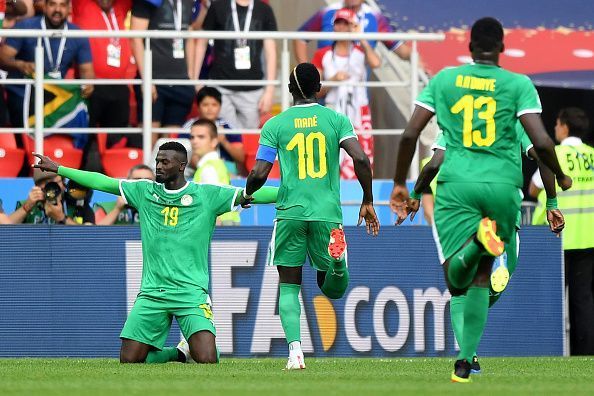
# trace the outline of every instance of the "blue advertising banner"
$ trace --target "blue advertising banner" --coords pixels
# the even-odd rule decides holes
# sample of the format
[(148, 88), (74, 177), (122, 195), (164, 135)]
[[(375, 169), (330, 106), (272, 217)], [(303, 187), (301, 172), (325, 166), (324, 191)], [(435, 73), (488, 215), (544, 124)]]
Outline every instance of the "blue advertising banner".
[[(142, 263), (140, 233), (136, 227), (116, 227), (2, 226), (0, 233), (0, 356), (44, 356), (117, 357), (120, 345), (119, 334), (139, 288)], [(366, 235), (364, 228), (346, 227), (351, 283), (343, 299), (330, 301), (318, 289), (313, 271), (308, 265), (304, 268), (301, 324), (303, 348), (309, 354), (322, 357), (344, 356), (363, 357), (453, 356), (457, 351), (449, 318), (449, 298), (429, 226), (399, 228), (385, 226), (377, 239)], [(211, 247), (211, 294), (217, 329), (217, 343), (223, 356), (286, 356), (287, 350), (278, 313), (278, 276), (275, 268), (264, 266), (272, 227), (217, 228)], [(490, 312), (488, 325), (478, 352), (482, 356), (548, 356), (564, 354), (563, 272), (560, 240), (554, 237), (543, 227), (528, 227), (520, 232), (521, 243), (519, 264), (507, 290)], [(174, 324), (167, 344), (175, 345), (181, 336)]]

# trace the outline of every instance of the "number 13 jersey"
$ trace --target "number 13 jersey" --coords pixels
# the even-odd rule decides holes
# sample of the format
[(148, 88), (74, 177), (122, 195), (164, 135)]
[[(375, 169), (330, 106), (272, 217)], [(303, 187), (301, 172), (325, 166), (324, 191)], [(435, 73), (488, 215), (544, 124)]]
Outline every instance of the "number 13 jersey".
[(521, 154), (519, 149), (520, 137), (516, 131), (516, 122), (521, 115), (529, 113), (541, 113), (542, 109), (536, 89), (527, 76), (510, 72), (498, 66), (473, 63), (457, 67), (446, 68), (436, 74), (414, 103), (436, 114), (439, 127), (443, 131), (448, 151), (438, 177), (439, 182), (479, 182), (512, 184), (519, 187), (523, 186)]
[(278, 219), (291, 219), (307, 221), (323, 221), (342, 223), (342, 212), (340, 202), (340, 171), (339, 167), (340, 143), (348, 138), (357, 138), (350, 120), (342, 114), (318, 104), (307, 104), (293, 106), (268, 121), (261, 131), (260, 144), (277, 149), (281, 173), (281, 180), (276, 207)]

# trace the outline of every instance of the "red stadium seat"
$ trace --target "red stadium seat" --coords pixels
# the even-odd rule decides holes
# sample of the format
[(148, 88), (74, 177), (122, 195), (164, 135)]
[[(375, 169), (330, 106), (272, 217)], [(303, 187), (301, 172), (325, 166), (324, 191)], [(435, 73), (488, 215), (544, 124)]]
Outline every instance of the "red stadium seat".
[(142, 163), (143, 156), (142, 150), (134, 148), (123, 147), (123, 148), (106, 148), (107, 134), (103, 133), (104, 134), (99, 133), (97, 136), (98, 148), (101, 158), (102, 165), (106, 175), (110, 176), (110, 177), (123, 178), (127, 177), (130, 168), (134, 166)]
[(0, 134), (0, 177), (16, 177), (22, 167), (25, 154), (24, 150), (17, 147), (14, 134)]
[[(44, 154), (58, 162), (64, 166), (77, 169), (81, 166), (83, 151), (74, 147), (72, 138), (68, 135), (55, 134), (47, 137), (44, 140)], [(35, 146), (34, 139), (27, 135), (23, 135), (24, 145), (27, 155), (29, 163), (34, 163), (34, 158), (31, 153), (34, 151)]]
[[(244, 164), (249, 173), (255, 164), (256, 160), (256, 156), (259, 145), (259, 135), (245, 134), (247, 135), (242, 135), (242, 139), (244, 147), (245, 155), (245, 160)], [(276, 179), (280, 178), (280, 170), (278, 162), (276, 160), (268, 177)]]

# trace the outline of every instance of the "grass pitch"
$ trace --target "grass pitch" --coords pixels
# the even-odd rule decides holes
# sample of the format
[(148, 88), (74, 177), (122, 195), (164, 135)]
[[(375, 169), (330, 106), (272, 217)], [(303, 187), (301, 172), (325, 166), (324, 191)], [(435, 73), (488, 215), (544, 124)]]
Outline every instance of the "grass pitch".
[(122, 365), (112, 359), (0, 359), (0, 395), (127, 395), (199, 395), (203, 396), (226, 395), (286, 395), (297, 396), (366, 395), (437, 394), (441, 395), (482, 394), (509, 396), (515, 394), (554, 395), (594, 395), (594, 358), (481, 358), (483, 374), (474, 375), (472, 384), (453, 384), (448, 381), (454, 360), (439, 358), (386, 359), (306, 359), (307, 369), (303, 371), (283, 372), (285, 359), (224, 359), (220, 365), (193, 365), (176, 363), (145, 365)]

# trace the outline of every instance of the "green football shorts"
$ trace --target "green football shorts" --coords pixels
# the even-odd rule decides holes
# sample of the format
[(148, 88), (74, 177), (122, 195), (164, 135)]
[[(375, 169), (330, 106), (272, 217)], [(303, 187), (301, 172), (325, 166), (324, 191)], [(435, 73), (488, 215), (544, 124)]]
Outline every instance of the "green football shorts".
[(470, 183), (444, 182), (438, 184), (435, 207), (435, 222), (438, 246), (446, 260), (459, 250), (469, 238), (475, 234), (481, 219), (487, 217), (495, 221), (497, 226), (497, 234), (507, 246), (515, 239), (515, 227), (517, 215), (520, 209), (521, 197), (516, 186), (510, 184), (496, 183)]
[[(306, 257), (309, 257), (310, 265), (318, 271), (327, 271), (334, 260), (330, 255), (328, 251), (331, 230), (342, 227), (341, 223), (336, 223), (320, 221), (307, 221), (288, 219), (277, 219), (274, 223), (273, 232), (268, 252), (267, 264), (292, 267), (301, 266), (305, 263)], [(347, 265), (347, 254), (345, 253), (341, 263)]]
[(140, 292), (120, 334), (120, 338), (129, 339), (153, 346), (158, 349), (162, 349), (169, 334), (173, 316), (175, 317), (185, 338), (189, 339), (195, 332), (206, 330), (216, 335), (210, 298), (204, 290), (200, 289), (184, 290), (165, 291), (155, 290), (147, 292)]

